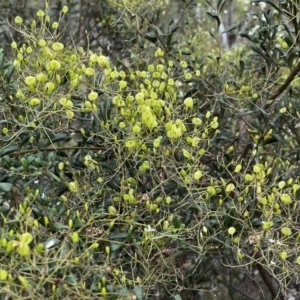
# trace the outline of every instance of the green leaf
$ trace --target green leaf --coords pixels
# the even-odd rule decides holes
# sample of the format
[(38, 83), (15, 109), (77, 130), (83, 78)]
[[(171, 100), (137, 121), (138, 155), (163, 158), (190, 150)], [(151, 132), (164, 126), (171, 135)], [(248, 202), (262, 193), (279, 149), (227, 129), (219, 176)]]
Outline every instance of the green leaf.
[(253, 51), (255, 51), (257, 53), (266, 60), (268, 66), (270, 66), (272, 62), (272, 60), (261, 50), (258, 46), (254, 46), (252, 47)]
[(73, 273), (70, 274), (66, 277), (64, 281), (67, 283), (70, 283), (72, 285), (76, 285), (78, 282), (78, 277)]
[(11, 78), (15, 69), (13, 65), (10, 63), (6, 66), (3, 67), (7, 70), (6, 71), (4, 75), (4, 79), (5, 78), (7, 84), (9, 84), (11, 80)]
[(126, 239), (128, 234), (126, 233), (111, 233), (110, 235), (110, 239), (121, 239), (125, 240)]
[(231, 249), (231, 239), (228, 235), (225, 240), (225, 250), (224, 252), (228, 255), (230, 255), (232, 250)]
[(221, 23), (221, 21), (218, 15), (214, 14), (213, 14), (210, 12), (206, 12), (208, 16), (209, 16), (211, 20), (215, 20), (217, 23), (217, 28), (219, 28)]
[(53, 225), (54, 230), (58, 232), (62, 230), (60, 229), (69, 229), (69, 226), (66, 225), (61, 223), (55, 223), (54, 227)]
[(187, 56), (192, 54), (192, 52), (188, 51), (183, 51), (185, 50), (181, 51), (182, 56), (183, 55), (187, 55)]
[[(104, 72), (99, 71), (97, 74), (95, 82), (95, 87), (99, 87), (102, 79), (103, 73)], [(98, 94), (99, 95), (103, 94), (103, 91), (99, 89), (95, 89), (95, 90)]]
[(259, 119), (256, 118), (252, 119), (251, 124), (251, 125), (261, 133), (263, 131), (262, 128), (261, 124)]
[(174, 300), (182, 300), (182, 297), (179, 295), (175, 295), (174, 298)]
[(281, 13), (283, 13), (283, 12), (273, 1), (269, 0), (253, 0), (252, 3), (254, 3), (254, 4), (263, 2), (268, 4), (272, 6), (274, 8)]
[(49, 171), (47, 171), (47, 174), (53, 178), (56, 182), (61, 182), (61, 179), (57, 176), (51, 172)]
[(241, 37), (245, 37), (246, 38), (252, 42), (254, 42), (253, 38), (247, 33), (241, 32), (243, 33), (239, 33), (239, 34)]
[(258, 109), (261, 113), (263, 117), (265, 124), (267, 125), (269, 121), (269, 119), (268, 115), (264, 109), (258, 106), (257, 107)]
[(21, 161), (23, 167), (23, 171), (26, 172), (28, 171), (28, 164), (27, 160), (23, 157), (22, 156)]
[(12, 188), (13, 185), (10, 183), (5, 182), (1, 182), (0, 185), (0, 190), (4, 192), (9, 192)]
[(25, 132), (22, 132), (21, 136), (20, 134), (21, 142), (19, 144), (19, 148), (22, 148), (23, 146), (23, 145), (27, 144), (27, 143), (32, 135), (32, 132), (27, 131), (23, 131)]
[(63, 151), (58, 151), (55, 153), (59, 156), (68, 158), (69, 157), (67, 153)]
[(239, 76), (242, 77), (243, 75), (244, 70), (245, 66), (245, 64), (243, 60), (240, 60), (239, 63), (240, 68), (239, 72)]
[[(66, 213), (67, 209), (66, 206), (62, 206), (56, 216), (56, 218), (59, 218)], [(55, 223), (55, 227), (62, 225), (58, 223), (57, 223)], [(65, 226), (66, 225), (62, 224), (63, 225)]]
[(292, 42), (292, 45), (294, 41), (294, 37), (290, 31), (289, 27), (283, 22), (281, 25), (284, 27), (289, 36), (289, 37)]
[(56, 134), (54, 138), (51, 141), (51, 143), (53, 143), (57, 142), (62, 141), (66, 142), (71, 140), (72, 138), (73, 137), (69, 134), (63, 133), (61, 134)]
[(251, 223), (255, 226), (261, 226), (262, 224), (262, 220), (259, 218), (253, 218), (251, 221)]
[(272, 134), (269, 138), (262, 142), (261, 145), (265, 145), (278, 142), (282, 140), (280, 136), (276, 134)]
[(110, 247), (110, 248), (112, 252), (120, 249), (124, 247), (125, 245), (125, 243), (112, 243)]
[(33, 173), (27, 175), (31, 177), (34, 176), (38, 176), (42, 175), (42, 172), (40, 171), (36, 172)]
[(265, 19), (267, 24), (271, 26), (272, 24), (273, 26), (272, 21), (274, 20), (270, 19), (270, 18), (268, 13), (266, 12), (263, 13), (264, 19)]
[(52, 137), (50, 135), (50, 139), (46, 142), (45, 143), (43, 146), (44, 147), (46, 147), (51, 144), (62, 141), (65, 142), (67, 142), (73, 139), (73, 136), (72, 138), (71, 134), (64, 133), (60, 133), (58, 134), (57, 134)]
[(193, 88), (191, 89), (184, 95), (183, 99), (185, 99), (189, 97), (193, 97), (195, 94), (199, 92), (199, 89), (197, 88)]
[(38, 167), (44, 167), (44, 163), (40, 157), (36, 157), (34, 160), (35, 165)]
[(132, 231), (133, 233), (132, 229), (130, 229), (128, 230), (127, 241), (130, 242), (132, 241)]
[(222, 30), (221, 34), (233, 31), (234, 30), (239, 27), (240, 24), (238, 22), (237, 24), (233, 24), (227, 28), (223, 31)]
[(146, 33), (144, 36), (146, 39), (153, 43), (156, 43), (157, 41), (157, 36), (156, 38), (155, 34), (151, 33)]
[(229, 215), (227, 215), (224, 219), (224, 227), (228, 229), (230, 227), (234, 224), (235, 220)]
[(217, 7), (217, 11), (219, 14), (222, 10), (224, 6), (228, 0), (218, 0)]
[(212, 37), (212, 38), (216, 40), (216, 39), (213, 33), (211, 32), (213, 31), (209, 31), (209, 33)]
[(296, 54), (292, 52), (292, 53), (289, 54), (289, 53), (284, 56), (287, 62), (288, 67), (291, 69), (292, 69), (295, 64), (294, 63), (295, 60), (298, 59), (299, 55), (298, 57), (298, 54)]
[(10, 206), (6, 205), (2, 205), (1, 207), (0, 205), (0, 212), (3, 214), (5, 214), (10, 211)]
[[(34, 182), (36, 180), (36, 176), (35, 176), (23, 184), (22, 188), (25, 189), (29, 186), (31, 186)], [(39, 172), (39, 175), (43, 174), (41, 173), (43, 172)], [(31, 174), (30, 174), (31, 176), (33, 175)]]
[(169, 30), (166, 44), (168, 48), (170, 47), (173, 35), (180, 27), (178, 26), (174, 28), (173, 29), (170, 25), (169, 28)]
[(0, 71), (4, 70), (3, 69), (4, 54), (4, 50), (2, 49), (0, 49)]
[(138, 40), (140, 48), (143, 49), (144, 49), (144, 45), (143, 40), (141, 36), (138, 36)]
[(119, 291), (119, 295), (126, 296), (130, 295), (130, 293), (128, 289), (120, 289)]
[(143, 300), (143, 291), (142, 287), (138, 286), (133, 289), (135, 290), (133, 290), (136, 296), (137, 300)]
[(15, 145), (11, 145), (11, 146), (1, 149), (0, 153), (0, 157), (10, 154), (19, 150), (19, 147)]
[(107, 100), (101, 102), (99, 106), (99, 114), (100, 118), (104, 121), (105, 124), (108, 120), (110, 120), (111, 113), (112, 103), (111, 99), (107, 99)]
[(205, 0), (208, 5), (214, 9), (214, 6), (213, 8), (212, 4), (210, 0)]

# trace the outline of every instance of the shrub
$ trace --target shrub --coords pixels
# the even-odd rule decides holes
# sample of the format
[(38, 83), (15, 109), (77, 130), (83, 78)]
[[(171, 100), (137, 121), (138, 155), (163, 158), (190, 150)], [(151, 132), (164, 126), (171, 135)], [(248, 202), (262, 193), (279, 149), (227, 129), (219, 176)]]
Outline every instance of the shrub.
[[(282, 94), (294, 78), (285, 75), (289, 66), (292, 74), (298, 67), (278, 54), (287, 51), (272, 11), (265, 12), (265, 22), (273, 23), (272, 33), (260, 30), (257, 39), (250, 37), (253, 43), (260, 41), (262, 49), (254, 45), (255, 57), (243, 48), (225, 52), (219, 57), (208, 57), (195, 52), (189, 57), (173, 39), (177, 28), (170, 25), (167, 33), (157, 29), (160, 22), (158, 10), (142, 12), (139, 7), (127, 6), (129, 17), (149, 25), (144, 41), (139, 34), (133, 44), (127, 66), (114, 66), (108, 57), (87, 48), (65, 46), (59, 24), (69, 9), (64, 6), (57, 22), (50, 21), (47, 6), (29, 26), (23, 24), (21, 16), (15, 19), (17, 32), (27, 40), (22, 46), (13, 40), (14, 61), (4, 64), (3, 51), (0, 63), (1, 85), (1, 113), (0, 188), (3, 192), (1, 207), (1, 265), (0, 270), (1, 292), (4, 297), (21, 299), (64, 298), (151, 299), (191, 299), (202, 289), (208, 289), (205, 266), (208, 260), (220, 259), (222, 266), (244, 269), (249, 265), (258, 266), (262, 273), (266, 271), (276, 280), (280, 291), (291, 289), (292, 278), (298, 276), (299, 251), (298, 242), (298, 178), (297, 157), (293, 150), (298, 140), (294, 122), (298, 120), (297, 105), (298, 89)], [(272, 57), (264, 47), (273, 47), (277, 38), (278, 44)], [(298, 51), (289, 43), (290, 52)]]

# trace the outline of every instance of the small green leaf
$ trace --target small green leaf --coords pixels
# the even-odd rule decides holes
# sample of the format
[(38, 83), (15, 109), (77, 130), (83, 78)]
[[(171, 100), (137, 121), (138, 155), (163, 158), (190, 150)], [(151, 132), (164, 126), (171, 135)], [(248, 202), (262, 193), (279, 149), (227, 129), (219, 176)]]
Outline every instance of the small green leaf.
[(4, 192), (9, 192), (12, 188), (13, 185), (10, 183), (5, 182), (1, 182), (0, 185), (0, 190)]
[(126, 239), (128, 234), (126, 233), (111, 233), (110, 235), (110, 239), (124, 239), (124, 240)]
[(10, 154), (19, 150), (18, 146), (14, 145), (11, 145), (11, 146), (1, 149), (0, 153), (0, 157)]
[(234, 30), (239, 27), (239, 23), (235, 24), (233, 24), (227, 28), (223, 31), (220, 33), (222, 34), (230, 32)]
[(11, 78), (15, 69), (14, 70), (14, 66), (10, 63), (4, 66), (5, 70), (6, 68), (5, 72), (4, 77), (6, 81), (7, 84), (9, 84), (11, 80)]
[(228, 0), (218, 0), (217, 8), (217, 12), (220, 13), (222, 10), (224, 6)]
[(157, 38), (154, 34), (150, 33), (147, 33), (144, 35), (146, 39), (153, 43), (156, 43), (157, 39)]
[(124, 247), (125, 245), (125, 243), (112, 243), (110, 247), (111, 251), (115, 251)]
[(22, 165), (23, 167), (23, 171), (26, 172), (28, 171), (28, 163), (26, 159), (27, 158), (22, 157), (21, 160)]
[(217, 28), (219, 28), (221, 23), (219, 16), (215, 14), (213, 14), (210, 12), (206, 12), (208, 16), (209, 16), (211, 20), (215, 20), (217, 23)]
[(6, 205), (2, 205), (4, 206), (0, 206), (0, 212), (3, 214), (5, 214), (10, 211), (10, 206)]
[(281, 13), (283, 13), (281, 9), (277, 6), (276, 5), (273, 1), (267, 0), (262, 0), (264, 1), (260, 0), (254, 0), (251, 2), (255, 4), (263, 2), (268, 4), (272, 6), (274, 8)]
[(78, 280), (77, 276), (73, 273), (70, 274), (66, 277), (65, 282), (72, 284), (70, 285), (74, 285), (78, 284)]
[(143, 300), (143, 291), (142, 287), (138, 286), (134, 288), (134, 292), (136, 296), (136, 299), (139, 300)]
[(245, 37), (246, 38), (252, 42), (254, 42), (254, 41), (250, 35), (246, 33), (242, 32), (238, 34), (242, 37)]
[(261, 146), (265, 145), (278, 142), (281, 141), (281, 137), (280, 136), (276, 134), (272, 134), (269, 138), (262, 142), (260, 145), (263, 145)]
[(120, 294), (118, 295), (126, 296), (130, 295), (130, 293), (128, 289), (120, 289), (118, 293)]
[(57, 176), (51, 172), (49, 171), (46, 173), (51, 176), (55, 181), (60, 182), (61, 182), (61, 179)]
[(272, 61), (269, 56), (265, 54), (262, 49), (261, 50), (258, 46), (254, 46), (252, 47), (253, 51), (255, 51), (257, 53), (266, 60), (267, 65), (270, 66)]
[(55, 223), (54, 228), (55, 230), (59, 232), (60, 230), (64, 229), (68, 229), (70, 228), (66, 225), (62, 223)]

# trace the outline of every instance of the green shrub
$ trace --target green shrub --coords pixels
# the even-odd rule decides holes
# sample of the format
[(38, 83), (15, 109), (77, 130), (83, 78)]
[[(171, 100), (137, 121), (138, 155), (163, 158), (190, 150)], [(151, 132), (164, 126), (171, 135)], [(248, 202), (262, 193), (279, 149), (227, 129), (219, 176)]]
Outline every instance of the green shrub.
[[(57, 22), (50, 21), (47, 8), (37, 13), (37, 18), (27, 26), (19, 16), (15, 18), (16, 28), (27, 44), (19, 45), (13, 40), (14, 61), (4, 64), (3, 51), (0, 59), (1, 91), (0, 189), (4, 192), (1, 199), (1, 254), (0, 273), (1, 295), (10, 299), (89, 299), (93, 298), (122, 299), (191, 299), (192, 292), (211, 288), (206, 281), (205, 260), (218, 257), (225, 266), (239, 269), (259, 265), (277, 281), (280, 291), (290, 289), (292, 277), (297, 277), (300, 258), (298, 243), (298, 162), (293, 149), (298, 142), (297, 133), (292, 126), (298, 120), (297, 103), (298, 90), (286, 94), (278, 100), (279, 92), (287, 81), (288, 62), (277, 55), (274, 63), (255, 45), (258, 56), (252, 56), (243, 48), (221, 53), (220, 57), (192, 53), (190, 57), (174, 41), (175, 27), (170, 26), (167, 33), (158, 30), (159, 10), (144, 13), (137, 8), (127, 6), (130, 18), (135, 11), (137, 21), (142, 19), (149, 25), (147, 38), (133, 45), (127, 66), (114, 66), (108, 57), (88, 49), (66, 46), (60, 38), (62, 31), (59, 24), (69, 9), (64, 6)], [(285, 47), (275, 31), (273, 40), (278, 40), (283, 52)], [(265, 60), (270, 73), (263, 74)], [(277, 70), (271, 69), (278, 63), (283, 65)], [(269, 39), (268, 35), (258, 37), (263, 41)], [(255, 71), (262, 77), (256, 79)]]

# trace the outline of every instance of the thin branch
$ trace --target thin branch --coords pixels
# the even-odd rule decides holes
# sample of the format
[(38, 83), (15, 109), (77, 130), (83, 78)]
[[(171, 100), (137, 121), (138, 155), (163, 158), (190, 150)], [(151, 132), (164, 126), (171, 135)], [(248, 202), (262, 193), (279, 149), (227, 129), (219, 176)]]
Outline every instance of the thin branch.
[(241, 290), (237, 288), (233, 285), (230, 286), (230, 287), (245, 297), (250, 300), (254, 300), (256, 299), (252, 297)]
[[(255, 13), (259, 7), (258, 5), (252, 5), (251, 10), (248, 14), (248, 15), (244, 23), (244, 24), (241, 29), (240, 32), (244, 32), (247, 31), (250, 25), (250, 23), (253, 17), (253, 13)], [(238, 35), (233, 45), (232, 44), (232, 48), (238, 47), (242, 41), (242, 36)]]
[(190, 0), (192, 1), (187, 2), (184, 7), (181, 11), (181, 12), (177, 21), (176, 22), (174, 27), (177, 27), (179, 24), (185, 13), (185, 11), (194, 1), (195, 0)]
[[(283, 93), (287, 88), (290, 84), (296, 77), (300, 71), (300, 61), (299, 61), (295, 68), (292, 71), (288, 77), (285, 81), (269, 99), (272, 100), (274, 100), (267, 104), (262, 108), (266, 111), (267, 110), (272, 111), (272, 110), (278, 102), (282, 99)], [(245, 158), (247, 155), (250, 149), (251, 149), (252, 143), (248, 143), (250, 144), (247, 144), (241, 156), (243, 158)], [(260, 120), (262, 119), (262, 115), (261, 115), (257, 118)]]
[(22, 156), (25, 154), (32, 153), (36, 153), (42, 151), (56, 151), (54, 152), (60, 151), (79, 150), (83, 149), (86, 150), (96, 151), (103, 150), (108, 150), (102, 147), (87, 147), (73, 146), (75, 147), (70, 146), (70, 147), (55, 147), (38, 148), (25, 150), (11, 153), (10, 155), (13, 156), (21, 155)]
[(269, 99), (274, 101), (265, 105), (264, 110), (266, 110), (270, 108), (270, 107), (273, 108), (278, 102), (282, 97), (280, 97), (281, 95), (287, 88), (290, 84), (296, 77), (300, 71), (300, 61), (299, 61), (295, 68), (292, 71), (286, 80), (278, 89), (275, 94), (270, 97)]

